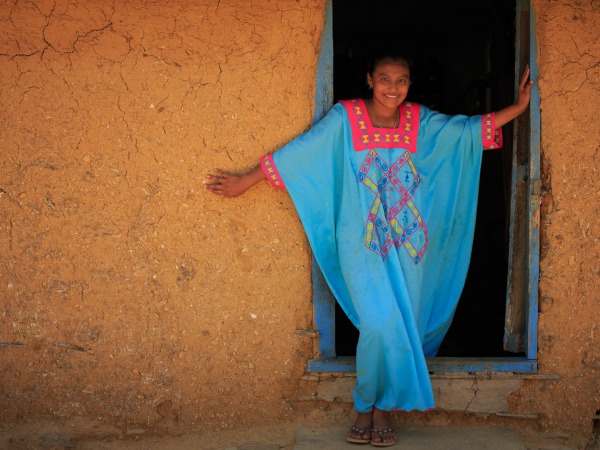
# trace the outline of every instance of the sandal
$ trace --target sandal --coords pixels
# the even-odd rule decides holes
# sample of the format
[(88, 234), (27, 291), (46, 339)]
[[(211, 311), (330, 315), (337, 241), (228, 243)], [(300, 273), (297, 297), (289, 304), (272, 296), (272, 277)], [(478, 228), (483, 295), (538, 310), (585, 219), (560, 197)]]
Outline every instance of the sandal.
[[(346, 438), (347, 442), (358, 444), (367, 444), (371, 442), (370, 436), (371, 434), (371, 425), (368, 425), (364, 428), (360, 428), (354, 425), (351, 428), (349, 433)], [(361, 437), (366, 435), (370, 437), (367, 438), (354, 438), (350, 436), (350, 433), (354, 433), (352, 432), (359, 434)]]
[(396, 443), (397, 439), (388, 442), (384, 442), (383, 437), (387, 434), (393, 433), (395, 431), (391, 428), (379, 429), (380, 428), (373, 427), (371, 430), (372, 435), (374, 433), (380, 437), (380, 441), (373, 441), (371, 438), (371, 445), (377, 447), (387, 447), (392, 446)]

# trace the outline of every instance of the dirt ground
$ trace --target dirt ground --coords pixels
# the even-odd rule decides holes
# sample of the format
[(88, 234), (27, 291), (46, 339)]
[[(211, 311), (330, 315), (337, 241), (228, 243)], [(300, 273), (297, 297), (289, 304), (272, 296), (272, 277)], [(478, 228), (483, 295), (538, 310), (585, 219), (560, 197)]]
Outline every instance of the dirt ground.
[(249, 450), (284, 449), (293, 449), (295, 441), (295, 429), (302, 425), (298, 423), (286, 423), (276, 426), (268, 426), (247, 428), (218, 432), (194, 433), (178, 436), (170, 435), (156, 436), (132, 435), (116, 437), (90, 437), (72, 436), (58, 430), (54, 424), (35, 423), (35, 432), (29, 427), (21, 427), (20, 429), (0, 432), (0, 445), (5, 445), (12, 450), (39, 449), (66, 449), (91, 450), (96, 449), (117, 450), (121, 449), (144, 450), (155, 448), (170, 450), (197, 449), (208, 450), (219, 450), (244, 446)]
[[(279, 433), (285, 446), (292, 438), (291, 429), (269, 425), (296, 421), (295, 401), (314, 392), (316, 383), (304, 379), (306, 361), (318, 354), (314, 341), (302, 330), (312, 330), (310, 251), (288, 195), (261, 184), (242, 199), (222, 200), (203, 191), (204, 173), (215, 167), (240, 172), (311, 125), (314, 81), (325, 1), (318, 0), (213, 1), (101, 0), (5, 0), (0, 5), (0, 301), (3, 306), (0, 327), (0, 418), (5, 428), (24, 423), (66, 423), (88, 436), (119, 436), (129, 430), (151, 430), (175, 434), (203, 431), (201, 442), (217, 445), (226, 434), (235, 444), (248, 427), (269, 426), (257, 434)], [(600, 258), (598, 189), (600, 77), (600, 9), (594, 0), (536, 0), (542, 109), (543, 198), (541, 232), (539, 355), (540, 373), (559, 376), (545, 381), (528, 381), (509, 401), (512, 413), (541, 415), (537, 428), (589, 437), (600, 403), (600, 352), (598, 344), (600, 301)], [(457, 424), (475, 420), (454, 415)], [(40, 432), (56, 430), (46, 424)]]
[[(352, 421), (352, 416), (341, 417), (337, 414), (318, 414), (276, 424), (238, 428), (233, 430), (211, 431), (177, 434), (147, 435), (135, 430), (123, 435), (103, 436), (90, 434), (74, 425), (69, 428), (59, 427), (54, 423), (40, 421), (8, 427), (0, 426), (0, 444), (12, 450), (42, 449), (47, 450), (94, 450), (98, 449), (113, 450), (129, 449), (134, 450), (164, 449), (169, 450), (268, 450), (293, 449), (300, 443), (307, 449), (307, 443), (302, 441), (303, 430), (319, 430), (325, 437), (312, 442), (318, 450), (352, 448), (356, 446), (344, 443), (344, 437)], [(506, 432), (511, 428), (470, 425), (464, 424), (460, 427), (439, 424), (435, 427), (423, 424), (415, 426), (396, 421), (394, 425), (398, 434), (399, 444), (408, 439), (410, 448), (424, 448), (411, 435), (416, 431), (422, 435), (420, 440), (439, 443), (437, 448), (462, 449), (469, 442), (469, 448), (476, 448), (477, 439), (483, 432), (489, 448), (513, 448), (514, 442), (502, 447)], [(560, 433), (521, 432), (515, 434), (521, 442), (521, 447), (530, 450), (572, 450), (577, 449), (600, 450), (600, 440), (588, 441), (585, 447)]]

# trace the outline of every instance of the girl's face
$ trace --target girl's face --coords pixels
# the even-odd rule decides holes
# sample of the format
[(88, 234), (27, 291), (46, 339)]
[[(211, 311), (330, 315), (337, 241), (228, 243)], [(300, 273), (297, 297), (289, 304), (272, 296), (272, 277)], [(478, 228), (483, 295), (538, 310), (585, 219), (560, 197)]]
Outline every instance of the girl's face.
[(377, 66), (372, 74), (367, 74), (367, 80), (370, 87), (372, 87), (374, 105), (388, 109), (397, 109), (406, 98), (410, 84), (410, 69), (404, 64), (396, 62), (385, 62)]

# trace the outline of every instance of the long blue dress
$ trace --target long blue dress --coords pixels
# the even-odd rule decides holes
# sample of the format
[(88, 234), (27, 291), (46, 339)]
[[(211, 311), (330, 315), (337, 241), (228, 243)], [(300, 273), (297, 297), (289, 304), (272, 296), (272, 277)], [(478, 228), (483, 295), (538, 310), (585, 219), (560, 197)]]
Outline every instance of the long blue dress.
[(354, 394), (356, 412), (365, 413), (376, 407), (382, 410), (425, 410), (435, 407), (425, 356), (435, 355), (449, 327), (466, 278), (473, 239), (482, 149), (501, 147), (501, 132), (494, 127), (494, 113), (483, 116), (447, 116), (413, 103), (403, 103), (400, 108), (400, 123), (397, 129), (376, 128), (372, 125), (363, 100), (341, 101), (315, 126), (276, 152), (261, 159), (262, 168), (273, 186), (287, 189), (294, 203), (317, 261), (336, 299), (359, 332), (356, 360), (357, 382)]

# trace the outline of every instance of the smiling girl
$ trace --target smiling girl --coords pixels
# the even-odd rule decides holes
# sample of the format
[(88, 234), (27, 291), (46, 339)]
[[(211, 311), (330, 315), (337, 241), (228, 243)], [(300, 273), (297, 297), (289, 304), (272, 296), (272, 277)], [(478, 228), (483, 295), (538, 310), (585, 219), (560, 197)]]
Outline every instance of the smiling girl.
[(405, 101), (410, 85), (410, 65), (405, 57), (388, 54), (373, 61), (366, 78), (373, 98), (341, 101), (315, 126), (276, 152), (263, 157), (260, 164), (246, 174), (233, 174), (217, 169), (207, 176), (206, 189), (218, 195), (234, 198), (266, 178), (274, 188), (286, 188), (295, 205), (316, 259), (336, 299), (359, 332), (356, 359), (357, 382), (354, 393), (354, 406), (358, 416), (347, 436), (349, 442), (385, 446), (393, 445), (397, 439), (390, 422), (390, 412), (398, 410), (425, 410), (434, 408), (433, 394), (425, 357), (435, 355), (450, 325), (466, 278), (473, 238), (482, 150), (500, 148), (502, 141), (501, 128), (528, 108), (532, 83), (527, 68), (520, 82), (517, 102), (499, 111), (479, 116), (449, 116), (430, 110), (422, 105)]

